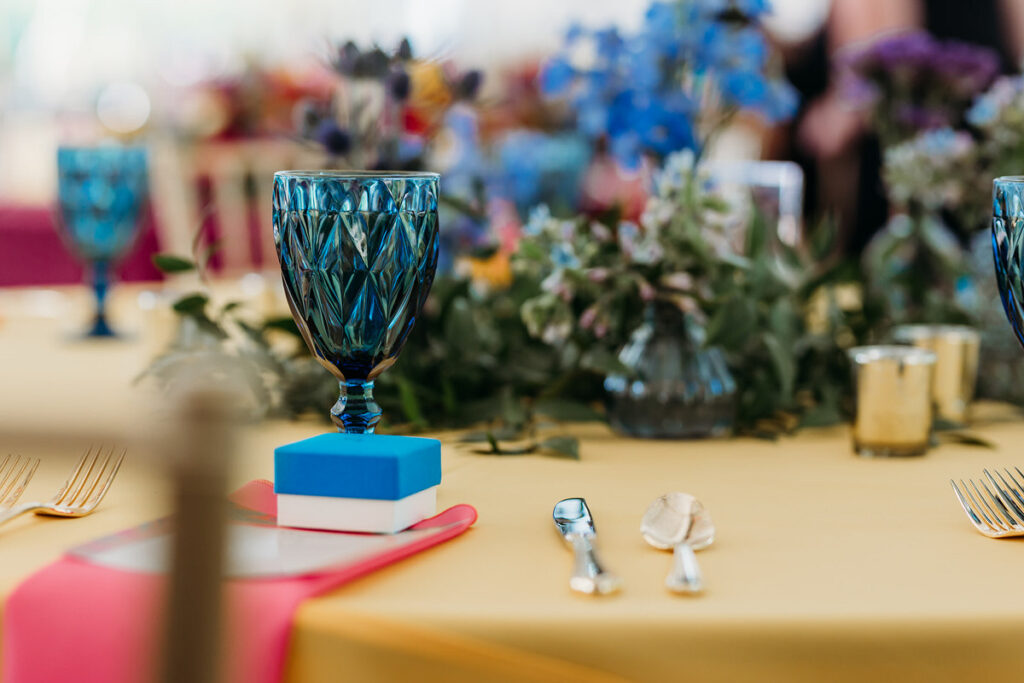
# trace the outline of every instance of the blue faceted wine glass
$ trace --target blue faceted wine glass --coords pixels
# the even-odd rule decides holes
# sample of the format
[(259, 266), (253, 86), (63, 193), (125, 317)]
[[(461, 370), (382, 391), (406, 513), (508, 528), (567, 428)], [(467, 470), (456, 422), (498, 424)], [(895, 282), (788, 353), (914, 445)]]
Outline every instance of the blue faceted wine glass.
[(339, 380), (340, 397), (331, 410), (332, 421), (342, 433), (373, 433), (382, 413), (373, 396), (374, 379), (395, 362), (422, 308), (433, 281), (438, 259), (438, 173), (396, 172), (286, 171), (275, 173), (273, 199), (274, 236), (287, 300), (298, 327), (314, 357)]
[(992, 242), (997, 280), (1005, 313), (1019, 341), (1024, 345), (1024, 278), (1021, 273), (1024, 268), (1024, 176), (1004, 176), (993, 180)]
[(59, 147), (57, 155), (58, 179), (58, 200), (62, 231), (74, 252), (89, 265), (96, 302), (96, 316), (87, 336), (111, 337), (116, 335), (107, 322), (106, 310), (107, 291), (111, 283), (113, 265), (126, 253), (138, 234), (141, 214), (148, 194), (147, 154), (143, 147), (102, 146), (98, 147)]

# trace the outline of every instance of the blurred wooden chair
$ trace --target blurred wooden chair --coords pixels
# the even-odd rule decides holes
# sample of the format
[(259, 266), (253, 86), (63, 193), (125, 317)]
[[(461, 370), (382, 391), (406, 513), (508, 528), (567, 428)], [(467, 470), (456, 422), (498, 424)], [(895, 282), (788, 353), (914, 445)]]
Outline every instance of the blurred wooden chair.
[(262, 139), (205, 142), (188, 144), (168, 139), (155, 143), (152, 167), (154, 205), (158, 213), (162, 250), (178, 254), (188, 254), (197, 231), (202, 227), (209, 243), (214, 237), (220, 242), (214, 269), (227, 276), (277, 269), (277, 262), (273, 240), (271, 203), (274, 171), (296, 168), (316, 168), (323, 165), (322, 155), (295, 142), (284, 139)]

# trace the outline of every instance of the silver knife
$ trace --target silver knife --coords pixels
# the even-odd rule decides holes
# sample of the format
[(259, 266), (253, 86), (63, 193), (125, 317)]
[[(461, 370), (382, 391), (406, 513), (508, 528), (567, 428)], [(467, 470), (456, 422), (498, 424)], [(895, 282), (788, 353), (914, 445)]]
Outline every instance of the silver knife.
[(558, 502), (554, 507), (553, 514), (554, 523), (566, 542), (572, 546), (575, 554), (574, 568), (570, 581), (570, 589), (586, 594), (606, 594), (613, 593), (621, 587), (622, 579), (604, 568), (595, 551), (596, 532), (591, 514), (584, 499), (580, 498), (569, 498)]

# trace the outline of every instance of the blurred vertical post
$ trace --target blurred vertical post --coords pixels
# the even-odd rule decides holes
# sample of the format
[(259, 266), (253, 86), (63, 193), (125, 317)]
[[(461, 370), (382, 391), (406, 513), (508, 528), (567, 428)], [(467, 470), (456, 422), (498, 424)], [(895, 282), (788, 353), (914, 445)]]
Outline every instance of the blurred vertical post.
[(172, 438), (165, 439), (161, 451), (172, 468), (175, 528), (167, 604), (168, 608), (161, 679), (165, 683), (215, 683), (221, 670), (221, 623), (222, 619), (221, 588), (223, 559), (225, 543), (226, 473), (234, 445), (233, 421), (230, 415), (231, 400), (220, 392), (197, 391), (186, 394), (182, 401), (178, 428)]

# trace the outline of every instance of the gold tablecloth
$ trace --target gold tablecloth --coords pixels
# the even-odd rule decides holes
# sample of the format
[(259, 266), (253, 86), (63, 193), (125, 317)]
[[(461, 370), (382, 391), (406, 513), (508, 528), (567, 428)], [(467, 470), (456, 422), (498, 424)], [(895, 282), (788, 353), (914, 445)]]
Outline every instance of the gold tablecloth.
[[(475, 527), (457, 539), (304, 604), (297, 612), (287, 682), (403, 680), (713, 681), (1020, 680), (1024, 677), (1024, 547), (1020, 542), (987, 540), (972, 530), (949, 489), (948, 478), (976, 477), (984, 466), (1024, 465), (1024, 424), (991, 419), (974, 427), (996, 450), (945, 444), (919, 459), (871, 460), (852, 456), (846, 429), (811, 430), (774, 442), (739, 440), (684, 442), (628, 440), (597, 426), (570, 427), (583, 437), (580, 462), (535, 456), (486, 458), (446, 440), (439, 507), (470, 502), (481, 514)], [(62, 478), (69, 441), (57, 437), (80, 427), (113, 433), (129, 429), (139, 343), (75, 345), (62, 338), (57, 321), (14, 314), (10, 296), (0, 300), (0, 346), (4, 359), (0, 376), (0, 452), (31, 447), (46, 460), (25, 498), (46, 497)], [(70, 546), (166, 513), (158, 469), (139, 457), (129, 462), (99, 513), (81, 520), (23, 519), (0, 529), (0, 597)], [(713, 516), (719, 533), (714, 546), (698, 554), (708, 586), (705, 595), (685, 598), (667, 593), (662, 584), (672, 556), (645, 546), (638, 531), (641, 515), (652, 498), (671, 489), (698, 495)], [(568, 592), (571, 555), (552, 527), (551, 508), (558, 499), (584, 495), (595, 515), (605, 561), (626, 580), (621, 595), (589, 599)], [(270, 423), (247, 430), (232, 480), (272, 475), (272, 447), (322, 430), (316, 423)], [(26, 424), (47, 426), (55, 441), (29, 440)]]

